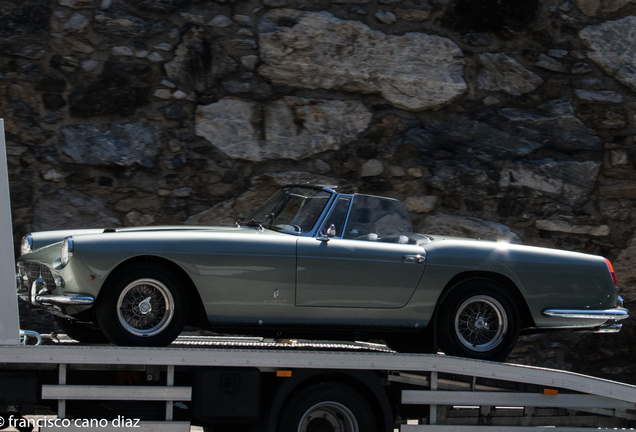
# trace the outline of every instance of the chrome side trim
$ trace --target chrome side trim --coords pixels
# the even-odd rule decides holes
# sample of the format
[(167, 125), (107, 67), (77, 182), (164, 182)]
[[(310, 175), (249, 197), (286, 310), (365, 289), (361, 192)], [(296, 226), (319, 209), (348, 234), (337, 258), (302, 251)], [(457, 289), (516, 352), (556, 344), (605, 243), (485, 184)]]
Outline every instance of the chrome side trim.
[(66, 305), (92, 305), (94, 302), (94, 297), (87, 295), (68, 296), (60, 295), (50, 295), (44, 294), (42, 295), (38, 295), (35, 297), (36, 301), (43, 304)]
[(629, 311), (622, 307), (616, 307), (616, 308), (604, 310), (579, 310), (557, 309), (547, 309), (542, 312), (543, 316), (579, 319), (606, 319), (621, 320), (629, 317)]
[(622, 324), (607, 324), (595, 328), (593, 333), (617, 333), (621, 330), (622, 326)]

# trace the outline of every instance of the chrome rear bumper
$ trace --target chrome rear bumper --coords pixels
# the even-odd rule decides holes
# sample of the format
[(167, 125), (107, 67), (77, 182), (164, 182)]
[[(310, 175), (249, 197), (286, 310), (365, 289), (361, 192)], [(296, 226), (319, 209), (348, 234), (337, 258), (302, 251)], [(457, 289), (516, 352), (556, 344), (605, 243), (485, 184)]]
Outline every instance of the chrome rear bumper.
[[(618, 295), (616, 307), (611, 309), (603, 310), (586, 310), (588, 309), (581, 310), (559, 309), (547, 309), (542, 312), (543, 316), (577, 319), (599, 319), (612, 320), (616, 321), (626, 319), (629, 317), (629, 311), (624, 307), (624, 300)], [(620, 330), (620, 325), (616, 331)]]
[(616, 307), (616, 308), (604, 310), (580, 310), (558, 309), (547, 309), (542, 312), (543, 316), (579, 319), (595, 319), (618, 320), (622, 320), (629, 317), (629, 312), (626, 308), (620, 307)]

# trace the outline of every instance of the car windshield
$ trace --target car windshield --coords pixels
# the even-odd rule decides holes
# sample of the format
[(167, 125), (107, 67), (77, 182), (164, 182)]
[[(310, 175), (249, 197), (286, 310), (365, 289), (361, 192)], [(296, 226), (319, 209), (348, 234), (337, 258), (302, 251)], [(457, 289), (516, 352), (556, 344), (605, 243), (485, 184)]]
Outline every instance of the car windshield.
[(266, 228), (295, 233), (306, 233), (312, 231), (317, 221), (331, 198), (331, 193), (321, 189), (299, 186), (295, 186), (280, 190), (261, 206), (247, 223)]

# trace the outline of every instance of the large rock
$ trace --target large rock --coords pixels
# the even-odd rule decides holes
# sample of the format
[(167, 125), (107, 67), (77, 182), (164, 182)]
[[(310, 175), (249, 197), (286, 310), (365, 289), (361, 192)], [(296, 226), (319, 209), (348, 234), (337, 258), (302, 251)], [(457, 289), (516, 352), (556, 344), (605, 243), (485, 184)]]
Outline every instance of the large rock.
[(79, 191), (61, 189), (53, 194), (44, 196), (37, 201), (34, 207), (34, 231), (41, 231), (63, 229), (96, 228), (104, 228), (121, 226), (121, 222), (103, 202)]
[(589, 225), (581, 225), (573, 224), (569, 222), (561, 220), (537, 220), (535, 223), (536, 229), (548, 231), (587, 235), (600, 237), (609, 235), (610, 229), (608, 225), (593, 226)]
[(558, 162), (551, 159), (546, 160), (509, 163), (505, 165), (501, 172), (499, 186), (510, 195), (520, 195), (526, 197), (530, 196), (532, 191), (536, 196), (546, 196), (564, 203), (571, 205), (581, 204), (589, 199), (600, 169), (600, 162), (589, 161), (585, 162), (568, 161)]
[[(333, 101), (287, 97), (265, 104), (232, 97), (227, 97), (216, 103), (198, 107), (196, 114), (196, 134), (203, 137), (229, 157), (255, 161), (280, 158), (298, 160), (311, 155), (329, 150), (336, 150), (357, 138), (358, 134), (367, 128), (371, 120), (371, 113), (360, 102)], [(261, 127), (261, 118), (264, 123)]]
[(612, 260), (612, 262), (620, 289), (620, 295), (631, 303), (632, 302), (636, 301), (636, 234), (631, 237), (616, 259)]
[(513, 108), (501, 109), (500, 114), (508, 120), (502, 127), (507, 132), (522, 139), (539, 142), (544, 146), (566, 151), (602, 151), (602, 144), (599, 138), (576, 115), (570, 102), (562, 100), (555, 100), (542, 105), (535, 110), (521, 110)]
[(211, 85), (215, 84), (216, 80), (234, 72), (238, 69), (238, 64), (217, 44), (211, 43), (206, 36), (205, 31), (200, 28), (194, 27), (183, 36), (182, 41), (176, 48), (174, 58), (165, 64), (165, 69), (168, 76), (173, 82), (183, 84), (194, 87), (198, 91), (203, 91)]
[(498, 241), (503, 241), (516, 244), (521, 244), (520, 238), (507, 226), (502, 224), (471, 217), (456, 216), (439, 213), (438, 214), (429, 216), (425, 219), (424, 224), (420, 227), (420, 231), (429, 234), (435, 235), (450, 236), (470, 238), (478, 238), (483, 240)]
[(580, 31), (579, 36), (584, 43), (590, 48), (589, 57), (608, 73), (614, 76), (625, 85), (636, 91), (636, 31), (636, 16), (631, 15), (615, 21), (608, 21), (595, 26), (590, 26)]
[(115, 3), (106, 11), (95, 10), (95, 27), (98, 32), (113, 36), (128, 38), (144, 38), (156, 35), (164, 31), (164, 27), (162, 23), (136, 16), (120, 3)]
[(333, 89), (369, 93), (380, 93), (391, 105), (410, 110), (420, 110), (438, 108), (448, 104), (466, 91), (467, 86), (463, 78), (464, 59), (461, 51), (454, 42), (447, 38), (419, 33), (408, 33), (402, 36), (387, 35), (356, 21), (341, 20), (326, 12), (302, 12), (282, 9), (272, 11), (265, 15), (260, 24), (260, 40), (262, 65), (259, 69), (260, 74), (270, 79), (275, 84), (283, 84), (296, 87)]
[(95, 127), (87, 125), (80, 125), (66, 126), (60, 129), (61, 150), (72, 159), (75, 163), (91, 165), (113, 165), (130, 166), (136, 164), (150, 168), (155, 166), (161, 143), (161, 130), (156, 126), (151, 126), (141, 123), (131, 124), (111, 124), (107, 130), (103, 132)]
[(484, 90), (501, 91), (517, 96), (534, 90), (544, 82), (538, 75), (531, 72), (525, 68), (514, 59), (502, 53), (486, 53), (478, 55), (482, 67), (477, 79), (479, 88)]
[(605, 13), (609, 13), (614, 12), (622, 8), (628, 4), (636, 2), (636, 0), (577, 0), (577, 6), (588, 16), (596, 16), (599, 12)]
[(458, 160), (477, 155), (482, 159), (508, 159), (529, 155), (543, 147), (549, 147), (571, 152), (576, 151), (596, 151), (600, 154), (602, 147), (600, 139), (575, 114), (571, 104), (561, 100), (555, 100), (531, 111), (512, 108), (504, 108), (494, 115), (490, 111), (483, 113), (476, 112), (470, 117), (449, 115), (444, 122), (427, 125), (423, 128), (414, 128), (396, 138), (396, 144), (411, 144), (425, 151), (433, 152), (439, 149), (453, 152)]

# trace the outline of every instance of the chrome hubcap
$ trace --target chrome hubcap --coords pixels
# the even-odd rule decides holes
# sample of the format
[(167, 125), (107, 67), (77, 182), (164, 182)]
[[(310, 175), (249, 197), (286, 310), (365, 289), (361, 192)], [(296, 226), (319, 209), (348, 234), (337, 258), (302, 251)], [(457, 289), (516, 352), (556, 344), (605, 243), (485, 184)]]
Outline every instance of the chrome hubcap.
[(152, 311), (152, 306), (150, 302), (150, 298), (151, 297), (147, 298), (139, 304), (139, 310), (141, 314), (145, 315)]
[(298, 428), (298, 432), (360, 432), (356, 418), (350, 410), (345, 406), (336, 402), (322, 402), (311, 407), (302, 417)]
[(117, 305), (117, 315), (119, 322), (126, 331), (137, 336), (147, 337), (161, 333), (170, 323), (174, 315), (174, 300), (168, 288), (160, 281), (153, 279), (139, 279), (128, 285), (120, 294)]
[(491, 350), (498, 346), (503, 340), (506, 334), (508, 326), (508, 319), (504, 308), (498, 301), (491, 297), (484, 295), (478, 295), (470, 298), (460, 305), (457, 312), (455, 320), (455, 332), (460, 342), (472, 351), (483, 352)]

